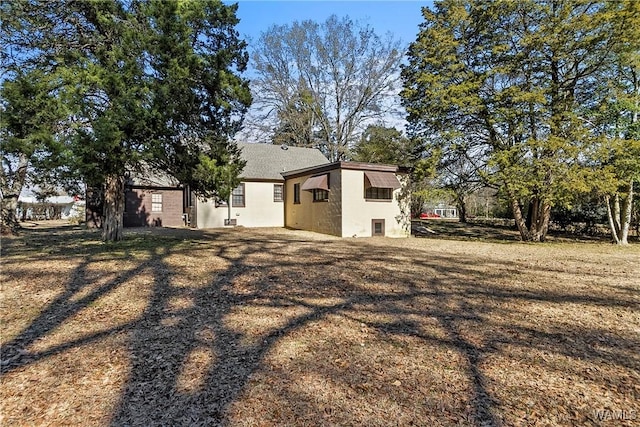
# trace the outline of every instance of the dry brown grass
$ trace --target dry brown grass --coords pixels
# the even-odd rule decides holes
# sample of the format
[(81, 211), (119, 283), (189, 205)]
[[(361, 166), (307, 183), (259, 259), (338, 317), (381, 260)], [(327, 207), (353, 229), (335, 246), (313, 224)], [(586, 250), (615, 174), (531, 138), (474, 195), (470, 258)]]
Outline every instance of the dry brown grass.
[[(423, 239), (347, 239), (278, 229), (197, 231), (163, 229), (130, 231), (121, 244), (102, 244), (94, 232), (68, 226), (37, 227), (3, 239), (1, 312), (2, 340), (1, 426), (10, 425), (374, 425), (550, 425), (637, 425), (640, 421), (640, 246), (621, 248), (606, 244), (555, 243), (540, 245)], [(626, 418), (611, 423), (612, 415)]]

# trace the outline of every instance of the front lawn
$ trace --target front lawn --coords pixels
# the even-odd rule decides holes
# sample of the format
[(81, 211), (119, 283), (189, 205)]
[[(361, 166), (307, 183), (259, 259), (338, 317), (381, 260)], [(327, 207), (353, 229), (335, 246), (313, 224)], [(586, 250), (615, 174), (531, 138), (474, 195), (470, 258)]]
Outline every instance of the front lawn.
[(230, 229), (222, 230), (152, 229), (128, 231), (124, 243), (102, 244), (97, 233), (72, 226), (37, 226), (2, 240), (0, 317), (2, 350), (1, 425), (380, 425), (550, 425), (638, 425), (640, 413), (640, 245), (621, 248), (605, 243), (573, 243), (525, 244), (514, 241), (496, 243), (417, 238), (399, 239), (340, 239), (313, 233), (276, 229)]

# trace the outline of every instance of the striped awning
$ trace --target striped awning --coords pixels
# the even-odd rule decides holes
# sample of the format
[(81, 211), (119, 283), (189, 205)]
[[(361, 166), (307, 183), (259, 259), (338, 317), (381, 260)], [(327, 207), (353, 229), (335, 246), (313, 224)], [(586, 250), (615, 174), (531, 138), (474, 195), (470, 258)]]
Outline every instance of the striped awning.
[(391, 172), (387, 172), (365, 171), (364, 173), (367, 181), (370, 187), (385, 188), (397, 189), (401, 187), (401, 185), (395, 174)]
[(326, 174), (317, 176), (313, 176), (307, 179), (302, 185), (301, 189), (307, 191), (311, 191), (315, 189), (329, 190), (328, 181), (328, 175)]

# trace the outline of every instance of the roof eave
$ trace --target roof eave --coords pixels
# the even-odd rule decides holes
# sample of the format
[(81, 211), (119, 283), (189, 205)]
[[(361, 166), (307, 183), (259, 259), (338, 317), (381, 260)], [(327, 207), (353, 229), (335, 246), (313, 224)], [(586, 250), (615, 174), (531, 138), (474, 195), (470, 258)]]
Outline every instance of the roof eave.
[(340, 161), (331, 163), (295, 170), (282, 172), (281, 174), (285, 179), (289, 178), (293, 178), (309, 174), (327, 172), (336, 169), (371, 171), (405, 173), (398, 166), (394, 165), (357, 162), (351, 162)]

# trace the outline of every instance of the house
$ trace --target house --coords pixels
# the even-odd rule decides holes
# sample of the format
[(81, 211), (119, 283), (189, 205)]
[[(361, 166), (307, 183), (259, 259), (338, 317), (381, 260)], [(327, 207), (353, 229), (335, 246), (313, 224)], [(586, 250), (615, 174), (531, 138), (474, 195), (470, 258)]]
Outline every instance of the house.
[(436, 218), (458, 218), (458, 214), (457, 207), (449, 205), (449, 204), (442, 201), (437, 201), (439, 202), (425, 204), (425, 212), (432, 214)]
[[(242, 182), (233, 192), (230, 200), (231, 204), (197, 198), (193, 198), (195, 203), (191, 206), (190, 219), (191, 225), (198, 228), (213, 228), (228, 225), (235, 225), (249, 227), (284, 227), (284, 203), (285, 195), (284, 188), (285, 180), (281, 172), (329, 163), (320, 151), (316, 149), (265, 144), (238, 143), (242, 157), (247, 163), (240, 176)], [(226, 222), (229, 217), (231, 222)]]
[(229, 201), (222, 201), (197, 197), (170, 177), (134, 177), (127, 181), (124, 226), (178, 226), (186, 224), (196, 228), (214, 228), (228, 226), (261, 227), (285, 227), (314, 231), (343, 237), (388, 236), (406, 236), (399, 199), (401, 174), (396, 166), (351, 162), (330, 163), (318, 149), (261, 144), (238, 143), (246, 165), (240, 176), (242, 182), (233, 191)]
[(16, 217), (22, 221), (29, 220), (48, 220), (57, 219), (68, 220), (82, 217), (84, 211), (85, 201), (76, 196), (70, 196), (64, 193), (54, 196), (49, 196), (44, 199), (39, 199), (32, 194), (32, 189), (26, 189), (19, 195), (16, 213)]
[(284, 172), (285, 184), (285, 227), (307, 230), (344, 237), (359, 237), (378, 236), (401, 237), (407, 236), (399, 199), (401, 186), (399, 168), (395, 166), (353, 162), (337, 162), (308, 168)]
[(125, 204), (123, 221), (124, 227), (163, 226), (168, 226), (172, 227), (184, 225), (184, 208), (186, 200), (186, 193), (182, 186), (173, 178), (168, 175), (157, 173), (130, 174), (125, 184)]

